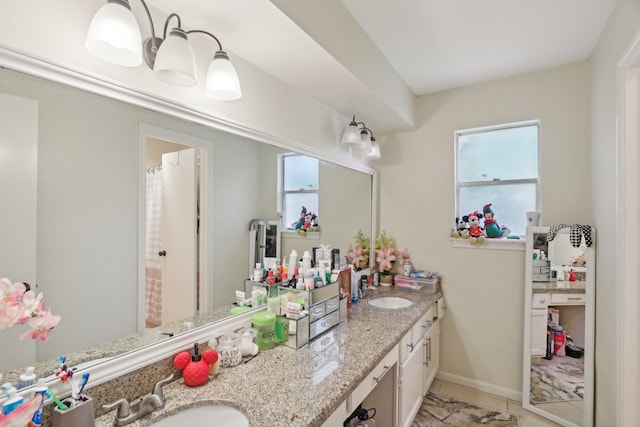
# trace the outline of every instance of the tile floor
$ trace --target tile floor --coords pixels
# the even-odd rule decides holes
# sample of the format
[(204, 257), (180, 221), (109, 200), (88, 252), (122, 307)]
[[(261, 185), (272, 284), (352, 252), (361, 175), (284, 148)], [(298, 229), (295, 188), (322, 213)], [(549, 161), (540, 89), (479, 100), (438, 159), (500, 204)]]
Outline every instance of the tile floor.
[(431, 392), (444, 394), (461, 400), (481, 406), (511, 413), (519, 417), (519, 427), (555, 427), (560, 425), (555, 423), (523, 409), (520, 402), (511, 400), (503, 397), (483, 392), (470, 388), (456, 384), (435, 379), (430, 388)]

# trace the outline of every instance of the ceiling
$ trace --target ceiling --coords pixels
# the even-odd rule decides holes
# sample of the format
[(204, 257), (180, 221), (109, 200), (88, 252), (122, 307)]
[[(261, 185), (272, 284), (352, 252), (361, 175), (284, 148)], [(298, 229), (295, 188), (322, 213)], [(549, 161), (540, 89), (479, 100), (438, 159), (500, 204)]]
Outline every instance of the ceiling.
[(194, 0), (178, 3), (174, 0), (149, 0), (150, 6), (166, 15), (173, 11), (180, 14), (185, 27), (208, 29), (218, 36), (232, 59), (234, 55), (323, 103), (346, 117), (357, 114), (359, 118), (376, 127), (379, 134), (410, 130), (413, 126), (413, 100), (415, 96), (568, 64), (588, 59), (617, 0), (403, 0), (399, 1), (379, 0)]

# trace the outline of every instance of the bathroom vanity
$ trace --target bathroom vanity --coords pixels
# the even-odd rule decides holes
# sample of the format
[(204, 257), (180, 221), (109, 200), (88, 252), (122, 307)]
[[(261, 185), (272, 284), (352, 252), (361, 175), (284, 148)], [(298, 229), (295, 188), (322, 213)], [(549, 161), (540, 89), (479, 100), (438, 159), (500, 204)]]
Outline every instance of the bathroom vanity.
[[(147, 426), (160, 419), (190, 406), (221, 404), (234, 407), (246, 414), (251, 426), (342, 426), (343, 421), (361, 404), (366, 408), (377, 407), (376, 420), (390, 420), (379, 425), (408, 425), (419, 408), (419, 402), (433, 380), (438, 367), (438, 341), (439, 337), (438, 300), (442, 309), (442, 293), (429, 294), (418, 292), (399, 291), (394, 288), (377, 288), (374, 294), (349, 308), (348, 320), (297, 351), (284, 345), (262, 352), (252, 360), (232, 368), (221, 369), (217, 377), (200, 387), (189, 388), (180, 380), (164, 387), (167, 406), (130, 425), (140, 427)], [(400, 296), (414, 302), (411, 306), (400, 309), (381, 309), (368, 304), (368, 300), (383, 296)], [(96, 419), (96, 427), (112, 426), (116, 414), (112, 411)], [(115, 389), (114, 399), (119, 398)]]

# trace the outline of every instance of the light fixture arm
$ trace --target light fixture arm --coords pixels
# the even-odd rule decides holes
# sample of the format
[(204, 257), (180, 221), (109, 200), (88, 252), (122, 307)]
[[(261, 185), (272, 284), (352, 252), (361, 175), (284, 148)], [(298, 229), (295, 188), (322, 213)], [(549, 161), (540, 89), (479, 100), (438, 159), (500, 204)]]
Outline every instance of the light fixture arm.
[(175, 17), (177, 21), (177, 27), (182, 29), (181, 24), (181, 20), (180, 16), (176, 13), (172, 13), (166, 18), (165, 22), (163, 34), (163, 39), (166, 39), (167, 35), (167, 33), (168, 25), (172, 17)]
[(212, 34), (206, 31), (202, 30), (191, 30), (186, 32), (187, 34), (198, 33), (204, 34), (209, 36), (214, 39), (217, 43), (219, 47), (218, 51), (223, 51), (222, 45), (221, 44), (218, 38)]

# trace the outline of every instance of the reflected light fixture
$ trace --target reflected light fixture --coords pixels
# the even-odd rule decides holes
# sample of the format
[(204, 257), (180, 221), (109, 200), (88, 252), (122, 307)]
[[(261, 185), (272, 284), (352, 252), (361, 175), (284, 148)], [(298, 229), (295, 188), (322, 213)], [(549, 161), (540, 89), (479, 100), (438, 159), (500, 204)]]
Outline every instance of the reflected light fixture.
[[(152, 70), (156, 77), (170, 84), (178, 86), (193, 86), (197, 83), (195, 55), (188, 40), (188, 35), (196, 33), (207, 35), (215, 40), (218, 47), (209, 66), (205, 82), (206, 95), (212, 99), (228, 101), (238, 99), (242, 96), (239, 79), (236, 70), (217, 37), (207, 31), (199, 30), (184, 31), (179, 14), (171, 13), (166, 19), (162, 38), (156, 36), (155, 29), (148, 6), (144, 0), (139, 0), (142, 4), (151, 29), (151, 36), (143, 41), (139, 26), (133, 14), (128, 0), (109, 0), (95, 14), (90, 25), (85, 45), (92, 54), (108, 62), (121, 66), (136, 67), (145, 62)], [(177, 26), (171, 28), (167, 36), (168, 24), (173, 18), (177, 22)]]
[(381, 159), (381, 154), (380, 147), (375, 138), (372, 131), (366, 126), (364, 122), (357, 122), (354, 115), (352, 120), (346, 128), (343, 134), (341, 141), (342, 145), (351, 148), (358, 148), (363, 154), (366, 159)]

